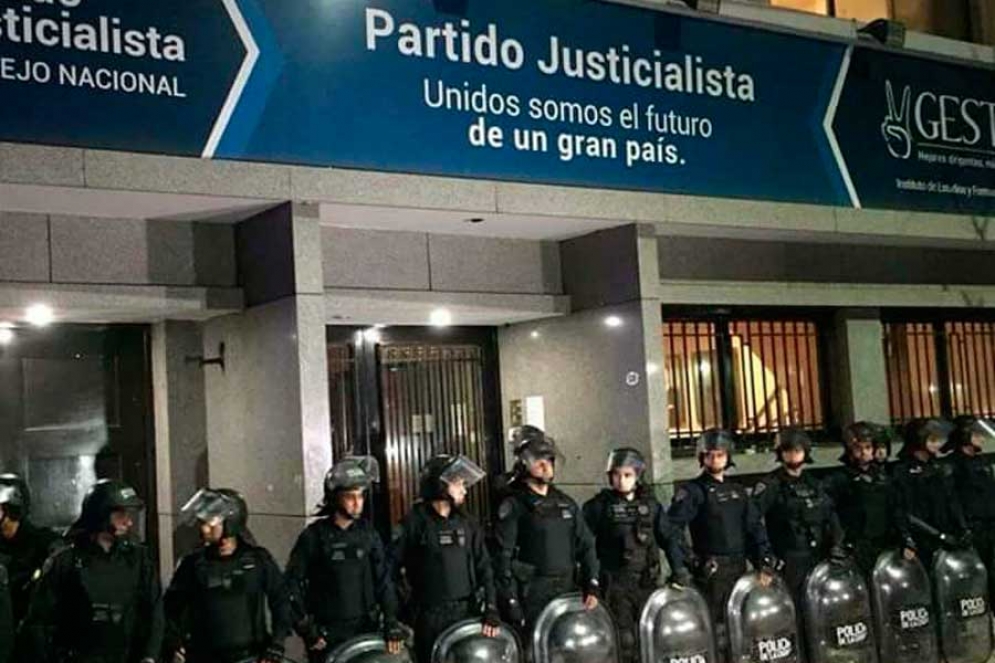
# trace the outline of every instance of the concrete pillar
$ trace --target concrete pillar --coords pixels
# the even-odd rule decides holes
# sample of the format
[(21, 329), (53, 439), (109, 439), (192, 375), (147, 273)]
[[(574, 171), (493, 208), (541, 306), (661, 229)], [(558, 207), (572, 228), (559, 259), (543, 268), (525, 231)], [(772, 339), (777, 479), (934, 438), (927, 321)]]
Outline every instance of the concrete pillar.
[(331, 462), (325, 333), (325, 317), (318, 218), (309, 208), (285, 205), (241, 223), (237, 231), (240, 274), (249, 308), (242, 313), (212, 320), (204, 327), (203, 350), (206, 356), (218, 355), (221, 342), (225, 344), (225, 370), (205, 370), (208, 467), (212, 486), (238, 488), (250, 504), (250, 528), (281, 563), (285, 562), (293, 543), (321, 498), (322, 479)]
[(835, 331), (837, 346), (835, 351), (838, 374), (836, 398), (839, 406), (839, 420), (844, 426), (855, 421), (867, 420), (886, 424), (890, 419), (890, 408), (888, 398), (886, 369), (883, 342), (883, 328), (878, 309), (848, 309), (839, 312), (835, 319)]
[(152, 371), (154, 406), (158, 514), (148, 514), (158, 518), (160, 538), (160, 564), (163, 582), (168, 583), (178, 558), (194, 546), (196, 534), (191, 528), (177, 529), (176, 516), (183, 503), (199, 488), (207, 483), (207, 439), (204, 382), (204, 371), (196, 364), (196, 358), (202, 354), (201, 326), (194, 322), (165, 321), (152, 326)]
[[(611, 448), (627, 445), (641, 450), (650, 465), (650, 475), (656, 484), (667, 480), (670, 455), (666, 437), (666, 406), (662, 372), (662, 345), (659, 301), (643, 299), (642, 292), (656, 291), (656, 242), (651, 229), (632, 226), (598, 232), (561, 243), (564, 289), (571, 298), (572, 315), (502, 328), (499, 333), (502, 391), (505, 421), (509, 421), (509, 402), (535, 395), (543, 398), (546, 430), (556, 438), (567, 457), (567, 464), (558, 474), (558, 481), (580, 502), (592, 496), (605, 485), (604, 462)], [(639, 263), (649, 260), (651, 272), (643, 274)]]

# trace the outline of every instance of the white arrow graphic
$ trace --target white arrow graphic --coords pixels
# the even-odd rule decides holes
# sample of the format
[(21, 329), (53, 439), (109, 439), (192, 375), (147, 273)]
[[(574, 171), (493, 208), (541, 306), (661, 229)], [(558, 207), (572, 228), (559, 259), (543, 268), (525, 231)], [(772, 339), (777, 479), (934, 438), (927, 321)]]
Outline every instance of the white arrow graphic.
[(845, 52), (826, 114), (823, 125), (828, 140), (853, 206), (858, 209), (862, 207), (860, 200), (852, 180), (850, 172), (843, 155), (833, 128), (838, 105), (846, 80), (852, 57), (853, 46), (849, 46)]
[(259, 57), (259, 48), (245, 20), (236, 0), (221, 0), (246, 50), (246, 54), (224, 104), (217, 117), (212, 130), (202, 153), (202, 158), (212, 158), (225, 131)]

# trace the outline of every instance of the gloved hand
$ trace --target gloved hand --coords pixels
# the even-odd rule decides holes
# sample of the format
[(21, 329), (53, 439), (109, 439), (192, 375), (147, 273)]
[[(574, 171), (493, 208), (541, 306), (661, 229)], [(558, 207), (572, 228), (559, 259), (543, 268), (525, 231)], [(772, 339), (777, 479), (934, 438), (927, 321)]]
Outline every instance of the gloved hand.
[(760, 571), (767, 574), (772, 575), (776, 574), (783, 570), (785, 565), (784, 561), (772, 555), (770, 555), (765, 557), (761, 560)]
[(845, 564), (851, 558), (848, 551), (843, 545), (836, 545), (831, 548), (829, 554), (829, 560), (831, 564), (839, 566)]
[(482, 622), (485, 626), (498, 627), (501, 625), (500, 616), (499, 612), (496, 606), (490, 605), (485, 605), (482, 616)]
[(482, 618), (482, 632), (485, 637), (497, 637), (501, 625), (500, 616), (496, 607), (492, 605), (488, 605), (484, 607)]
[(693, 577), (689, 570), (684, 566), (673, 571), (671, 576), (668, 581), (672, 586), (680, 588), (688, 588), (693, 586)]

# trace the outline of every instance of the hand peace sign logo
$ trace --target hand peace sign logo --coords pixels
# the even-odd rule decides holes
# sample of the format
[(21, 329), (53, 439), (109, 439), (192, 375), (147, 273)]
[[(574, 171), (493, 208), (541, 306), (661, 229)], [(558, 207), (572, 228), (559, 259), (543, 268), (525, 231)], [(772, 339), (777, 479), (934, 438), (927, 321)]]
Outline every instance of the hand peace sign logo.
[(881, 126), (882, 133), (889, 152), (894, 157), (900, 159), (907, 159), (911, 156), (913, 144), (910, 128), (911, 112), (911, 88), (907, 85), (903, 90), (901, 108), (897, 107), (892, 83), (889, 79), (886, 83), (886, 93), (888, 113)]

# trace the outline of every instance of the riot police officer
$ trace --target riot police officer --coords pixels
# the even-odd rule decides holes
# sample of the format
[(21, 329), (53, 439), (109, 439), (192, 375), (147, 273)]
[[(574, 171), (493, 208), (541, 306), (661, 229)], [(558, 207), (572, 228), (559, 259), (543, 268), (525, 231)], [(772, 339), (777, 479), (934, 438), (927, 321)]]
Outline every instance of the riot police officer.
[(930, 419), (923, 422), (912, 422), (893, 471), (893, 478), (901, 500), (909, 519), (910, 529), (916, 545), (916, 550), (927, 569), (931, 567), (934, 554), (939, 546), (956, 547), (970, 544), (970, 537), (960, 501), (953, 483), (951, 465), (939, 461), (937, 457), (953, 428), (950, 423), (937, 419)]
[[(553, 485), (556, 467), (563, 460), (555, 446), (548, 438), (528, 440), (523, 446), (516, 462), (517, 477), (511, 484), (508, 495), (499, 506), (495, 535), (498, 552), (495, 562), (497, 593), (508, 620), (523, 631), (523, 641), (532, 641), (528, 635), (544, 607), (559, 595), (581, 589), (588, 609), (597, 607), (599, 591), (599, 568), (594, 539), (583, 518), (576, 502)], [(578, 562), (581, 566), (579, 579), (575, 573)]]
[(619, 632), (622, 663), (638, 663), (640, 655), (638, 644), (639, 619), (644, 605), (657, 586), (660, 570), (660, 552), (670, 534), (666, 513), (644, 481), (646, 464), (641, 452), (631, 448), (620, 448), (609, 452), (606, 473), (610, 487), (603, 490), (583, 506), (584, 517), (595, 537), (597, 554), (601, 567), (601, 585), (605, 599)]
[(346, 457), (329, 470), (324, 481), (324, 499), (317, 514), (322, 517), (303, 531), (292, 550), (286, 570), (286, 579), (290, 597), (294, 628), (304, 641), (313, 662), (323, 661), (330, 649), (356, 636), (382, 629), (392, 654), (400, 651), (405, 635), (397, 621), (397, 599), (382, 540), (369, 521), (363, 518), (366, 493), (379, 479), (379, 467), (374, 457)]
[(707, 430), (696, 442), (698, 461), (703, 470), (699, 476), (677, 488), (668, 513), (670, 524), (676, 533), (683, 533), (685, 528), (689, 529), (692, 555), (688, 555), (678, 536), (670, 537), (668, 558), (673, 568), (672, 583), (688, 586), (693, 580), (704, 596), (715, 624), (716, 643), (720, 651), (727, 649), (726, 606), (734, 585), (747, 570), (747, 558), (761, 574), (761, 583), (770, 584), (776, 564), (760, 515), (744, 487), (726, 477), (727, 470), (734, 466), (732, 455), (734, 444), (732, 436), (727, 430)]
[(523, 425), (512, 428), (509, 438), (509, 442), (515, 462), (514, 467), (509, 471), (495, 477), (491, 483), (491, 493), (492, 511), (496, 513), (505, 497), (509, 495), (512, 483), (519, 477), (518, 466), (518, 459), (522, 450), (532, 441), (542, 442), (546, 440), (555, 445), (555, 440), (541, 429), (531, 425)]
[(990, 582), (995, 586), (995, 511), (995, 472), (991, 459), (983, 456), (985, 444), (995, 442), (995, 429), (989, 421), (972, 417), (961, 417), (954, 421), (955, 427), (950, 436), (946, 447), (953, 470), (953, 482), (968, 526), (973, 535), (973, 543), (988, 570)]
[(104, 479), (97, 482), (84, 497), (80, 516), (66, 534), (68, 545), (46, 561), (21, 630), (27, 652), (22, 660), (82, 663), (117, 663), (150, 662), (156, 660), (161, 650), (163, 624), (160, 591), (155, 568), (148, 551), (132, 531), (145, 506), (134, 489), (118, 481)]
[(45, 561), (58, 545), (58, 536), (50, 530), (35, 526), (30, 519), (30, 495), (27, 484), (22, 477), (14, 474), (2, 474), (0, 478), (0, 563), (6, 566), (9, 579), (15, 622), (22, 620), (27, 611), (31, 587)]
[(816, 565), (828, 557), (841, 561), (847, 557), (842, 547), (843, 531), (832, 501), (818, 479), (803, 471), (805, 464), (811, 463), (811, 439), (801, 429), (789, 428), (779, 432), (775, 453), (781, 467), (754, 485), (753, 497), (760, 514), (764, 519), (768, 536), (775, 555), (784, 562), (783, 575), (797, 605), (802, 605), (805, 578)]
[(481, 617), (485, 636), (496, 636), (499, 625), (492, 566), (481, 527), (463, 509), (468, 489), (486, 476), (483, 470), (466, 456), (441, 454), (431, 459), (421, 470), (419, 485), (421, 499), (405, 517), (389, 552), (395, 578), (410, 588), (411, 612), (414, 616), (416, 652), (420, 663), (430, 663), (433, 645), (440, 634), (456, 622), (473, 617)]
[[(247, 527), (248, 511), (245, 500), (234, 490), (205, 488), (197, 492), (180, 511), (186, 522), (198, 524), (203, 546), (182, 558), (164, 598), (166, 620), (165, 659), (177, 663), (235, 663), (252, 657), (263, 663), (276, 663), (282, 660), (284, 642), (291, 632), (289, 605), (281, 572), (270, 553), (256, 544)], [(267, 629), (267, 606), (272, 627)]]
[(871, 573), (879, 555), (886, 550), (901, 545), (907, 558), (912, 559), (915, 554), (907, 519), (894, 486), (883, 465), (875, 461), (875, 441), (881, 438), (881, 427), (868, 422), (857, 422), (847, 427), (844, 432), (845, 451), (839, 460), (845, 465), (826, 480), (825, 487), (836, 508), (845, 539), (852, 547), (856, 563), (867, 576)]
[(0, 663), (8, 663), (13, 650), (15, 629), (15, 625), (7, 571), (4, 565), (0, 562)]

